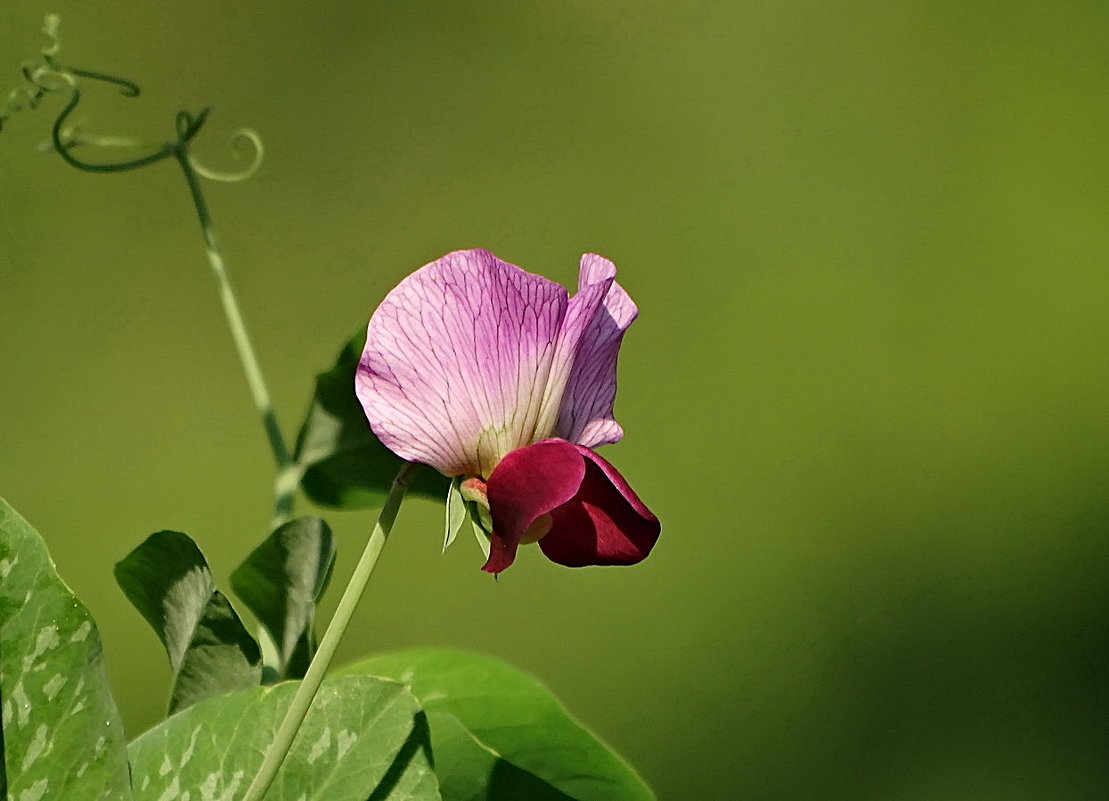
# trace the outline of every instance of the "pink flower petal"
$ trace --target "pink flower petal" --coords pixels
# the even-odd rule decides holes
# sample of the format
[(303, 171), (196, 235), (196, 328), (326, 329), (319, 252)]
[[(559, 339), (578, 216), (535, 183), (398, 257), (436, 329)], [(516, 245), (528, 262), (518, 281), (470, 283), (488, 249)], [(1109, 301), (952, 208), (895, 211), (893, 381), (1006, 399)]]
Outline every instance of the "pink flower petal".
[(586, 464), (576, 446), (561, 440), (548, 440), (509, 452), (489, 477), (486, 490), (493, 525), (488, 562), (481, 569), (493, 573), (499, 573), (512, 564), (524, 532), (540, 517), (565, 504), (576, 495), (586, 473)]
[(571, 300), (559, 341), (559, 354), (572, 347), (572, 360), (555, 425), (552, 430), (554, 436), (591, 448), (603, 444), (616, 442), (623, 437), (623, 430), (613, 417), (613, 407), (616, 391), (616, 369), (618, 352), (625, 331), (638, 314), (637, 307), (619, 284), (615, 282), (616, 268), (612, 262), (595, 254), (586, 254), (581, 258), (578, 292)]
[(549, 533), (539, 540), (539, 546), (547, 557), (556, 563), (573, 567), (589, 565), (624, 565), (638, 563), (649, 554), (659, 536), (660, 524), (614, 467), (590, 449), (582, 446), (573, 446), (584, 459), (585, 475), (572, 499), (552, 511), (553, 524)]
[(549, 435), (549, 430), (535, 433), (568, 300), (563, 286), (502, 261), (485, 250), (455, 251), (411, 274), (388, 294), (369, 322), (366, 346), (356, 375), (356, 391), (375, 434), (386, 446), (405, 459), (425, 463), (448, 475), (489, 475), (505, 454)]
[(506, 453), (553, 436), (588, 447), (618, 441), (624, 433), (613, 417), (617, 357), (623, 334), (638, 313), (635, 305), (615, 280), (616, 266), (597, 254), (582, 256), (577, 294), (571, 299), (560, 285), (501, 260), (485, 250), (455, 251), (413, 273), (390, 292), (372, 317), (356, 379), (356, 392), (378, 439), (403, 458), (428, 464), (447, 475), (489, 476)]

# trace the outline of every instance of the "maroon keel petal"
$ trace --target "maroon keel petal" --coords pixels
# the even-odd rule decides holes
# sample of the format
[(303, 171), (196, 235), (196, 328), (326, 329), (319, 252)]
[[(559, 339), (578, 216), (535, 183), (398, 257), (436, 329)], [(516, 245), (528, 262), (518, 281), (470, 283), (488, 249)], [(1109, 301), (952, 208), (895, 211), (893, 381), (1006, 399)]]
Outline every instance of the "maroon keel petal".
[(557, 563), (572, 567), (591, 565), (624, 565), (637, 563), (648, 555), (659, 536), (660, 524), (614, 467), (590, 449), (579, 445), (573, 445), (585, 460), (585, 475), (575, 496), (551, 512), (553, 523), (550, 532), (539, 541), (540, 548), (548, 558)]
[(579, 447), (562, 440), (552, 439), (513, 450), (500, 461), (487, 480), (487, 492), (493, 527), (488, 562), (481, 568), (487, 572), (499, 573), (513, 563), (522, 535), (540, 517), (565, 504), (576, 495), (586, 474), (586, 463)]

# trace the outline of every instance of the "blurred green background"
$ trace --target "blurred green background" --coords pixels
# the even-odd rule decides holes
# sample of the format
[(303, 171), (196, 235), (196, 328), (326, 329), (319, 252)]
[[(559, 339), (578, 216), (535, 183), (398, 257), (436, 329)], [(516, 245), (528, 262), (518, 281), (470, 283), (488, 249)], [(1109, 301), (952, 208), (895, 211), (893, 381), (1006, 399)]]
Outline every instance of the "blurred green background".
[[(133, 77), (145, 88), (139, 101), (91, 91), (77, 114), (93, 131), (167, 137), (178, 108), (215, 107), (197, 154), (212, 167), (230, 166), (223, 138), (241, 124), (256, 127), (268, 145), (264, 169), (248, 184), (207, 189), (227, 257), (289, 437), (307, 406), (313, 378), (403, 274), (451, 249), (477, 246), (572, 285), (581, 251), (610, 256), (642, 311), (622, 351), (617, 413), (628, 437), (605, 451), (665, 523), (651, 559), (632, 569), (563, 570), (532, 549), (496, 584), (478, 570), (483, 558), (468, 540), (440, 557), (441, 509), (423, 500), (408, 504), (341, 656), (424, 643), (460, 646), (500, 656), (534, 673), (641, 770), (663, 799), (1088, 799), (1109, 797), (1109, 225), (1109, 5), (1099, 2), (585, 2), (154, 2), (0, 4), (0, 89), (17, 85), (19, 61), (37, 54), (43, 13), (62, 14), (63, 63)], [(35, 151), (61, 104), (57, 97), (12, 119), (0, 138), (0, 492), (45, 535), (62, 573), (99, 619), (113, 681), (130, 733), (152, 724), (165, 704), (168, 671), (156, 640), (113, 584), (111, 565), (153, 530), (177, 527), (198, 539), (222, 580), (267, 532), (272, 466), (221, 316), (184, 185), (172, 162), (124, 175), (88, 176)], [(340, 540), (339, 586), (369, 530), (371, 513), (328, 514)]]

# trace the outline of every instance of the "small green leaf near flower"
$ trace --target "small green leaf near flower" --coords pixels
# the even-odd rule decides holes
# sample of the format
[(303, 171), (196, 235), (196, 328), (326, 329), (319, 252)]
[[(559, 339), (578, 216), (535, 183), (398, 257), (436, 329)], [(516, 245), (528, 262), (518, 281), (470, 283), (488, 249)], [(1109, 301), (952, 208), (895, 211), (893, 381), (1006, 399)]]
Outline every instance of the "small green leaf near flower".
[(261, 677), (261, 657), (259, 649), (225, 596), (216, 589), (206, 561), (195, 543), (184, 533), (163, 530), (152, 535), (115, 566), (116, 580), (126, 596), (152, 627), (165, 646), (174, 675), (168, 714), (173, 714), (203, 699), (258, 684)]
[(273, 671), (272, 679), (302, 678), (316, 650), (315, 620), (316, 606), (329, 581), (335, 560), (335, 547), (331, 531), (324, 521), (316, 517), (305, 516), (288, 522), (277, 528), (231, 575), (231, 584), (237, 595), (265, 627), (277, 650), (277, 664), (266, 668)]

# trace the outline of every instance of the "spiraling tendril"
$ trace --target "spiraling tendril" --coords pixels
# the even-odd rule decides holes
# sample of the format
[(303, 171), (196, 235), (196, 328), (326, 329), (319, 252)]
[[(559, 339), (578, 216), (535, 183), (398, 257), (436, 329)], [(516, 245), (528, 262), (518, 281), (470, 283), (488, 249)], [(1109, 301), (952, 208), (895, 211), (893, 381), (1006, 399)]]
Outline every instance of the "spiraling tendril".
[[(250, 145), (252, 155), (249, 163), (238, 171), (217, 171), (202, 165), (190, 151), (189, 144), (206, 121), (210, 109), (205, 109), (196, 115), (183, 111), (177, 115), (174, 140), (162, 143), (131, 137), (88, 134), (81, 126), (67, 123), (82, 98), (82, 89), (78, 81), (94, 81), (115, 86), (125, 98), (134, 98), (140, 94), (140, 87), (131, 81), (104, 73), (62, 66), (54, 60), (60, 49), (59, 27), (61, 18), (53, 14), (46, 17), (42, 31), (50, 41), (41, 50), (37, 60), (23, 62), (20, 67), (24, 82), (10, 92), (0, 110), (0, 129), (13, 112), (37, 107), (47, 93), (69, 90), (70, 98), (54, 122), (50, 140), (40, 149), (53, 149), (71, 166), (85, 171), (102, 173), (119, 172), (142, 167), (173, 157), (198, 176), (220, 182), (239, 182), (252, 177), (260, 167), (264, 152), (261, 138), (251, 129), (238, 129), (231, 134), (229, 143), (234, 159), (241, 159), (244, 142)], [(127, 149), (148, 150), (146, 155), (119, 161), (87, 161), (72, 152), (78, 148)]]
[(51, 39), (51, 43), (41, 50), (43, 56), (49, 59), (56, 55), (60, 47), (60, 39), (58, 33), (58, 29), (60, 25), (60, 17), (55, 14), (50, 14), (45, 17), (44, 22), (43, 33)]
[(35, 60), (24, 61), (20, 67), (24, 82), (8, 93), (0, 110), (0, 131), (13, 113), (26, 109), (35, 109), (45, 94), (72, 86), (73, 82), (64, 71), (55, 66), (54, 57), (60, 49), (60, 40), (58, 34), (60, 18), (52, 14), (45, 17), (42, 32), (49, 38), (50, 43), (41, 48), (39, 57)]
[[(92, 172), (118, 172), (148, 165), (174, 155), (178, 147), (184, 147), (188, 140), (179, 136), (177, 142), (170, 142), (160, 146), (154, 153), (134, 159), (116, 162), (87, 162), (72, 155), (71, 150), (79, 144), (97, 144), (96, 138), (87, 138), (79, 139), (74, 137), (75, 127), (67, 127), (65, 122), (80, 102), (82, 94), (74, 79), (71, 98), (55, 121), (51, 136), (54, 149), (67, 163), (76, 168)], [(121, 78), (84, 70), (69, 70), (70, 75), (116, 84), (124, 96), (130, 98), (137, 97), (140, 92), (138, 85)], [(200, 128), (198, 124), (195, 129), (190, 131), (189, 138)], [(201, 116), (201, 124), (207, 113), (206, 109)]]
[(261, 138), (254, 130), (247, 128), (242, 128), (232, 132), (229, 138), (229, 143), (233, 156), (237, 159), (241, 158), (241, 145), (245, 142), (249, 143), (252, 149), (252, 158), (250, 163), (241, 170), (234, 172), (215, 171), (203, 166), (190, 152), (188, 156), (189, 163), (198, 175), (207, 179), (219, 182), (232, 183), (247, 180), (255, 174), (263, 162), (264, 150)]
[[(24, 83), (10, 94), (0, 114), (0, 125), (13, 110), (36, 106), (46, 93), (69, 90), (70, 97), (53, 124), (47, 149), (53, 149), (68, 164), (80, 170), (96, 173), (112, 173), (134, 169), (172, 158), (181, 169), (190, 193), (202, 231), (209, 265), (216, 280), (225, 314), (257, 410), (260, 416), (278, 467), (278, 477), (275, 487), (275, 525), (287, 519), (294, 495), (287, 490), (288, 477), (294, 469), (291, 455), (278, 425), (258, 360), (249, 337), (219, 249), (207, 204), (201, 186), (201, 178), (224, 182), (244, 181), (258, 170), (263, 157), (262, 139), (251, 129), (238, 129), (231, 134), (230, 143), (233, 157), (239, 160), (244, 142), (252, 147), (252, 159), (242, 170), (229, 172), (213, 170), (199, 163), (191, 153), (191, 142), (207, 121), (211, 109), (206, 108), (195, 114), (183, 109), (175, 117), (173, 138), (165, 142), (152, 142), (137, 138), (88, 134), (78, 125), (67, 122), (82, 99), (83, 82), (91, 81), (113, 85), (126, 97), (133, 98), (140, 94), (140, 87), (131, 81), (104, 73), (61, 66), (53, 60), (60, 47), (58, 35), (59, 17), (49, 15), (43, 29), (51, 42), (42, 48), (38, 61), (25, 62), (21, 67)], [(127, 148), (147, 154), (120, 161), (88, 161), (73, 152), (90, 148), (103, 150)]]

